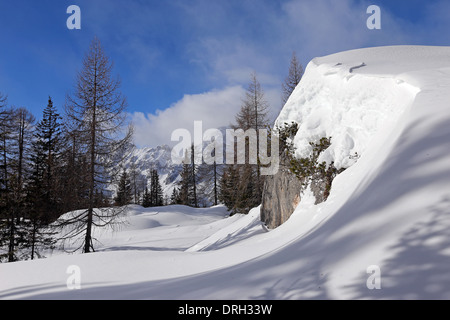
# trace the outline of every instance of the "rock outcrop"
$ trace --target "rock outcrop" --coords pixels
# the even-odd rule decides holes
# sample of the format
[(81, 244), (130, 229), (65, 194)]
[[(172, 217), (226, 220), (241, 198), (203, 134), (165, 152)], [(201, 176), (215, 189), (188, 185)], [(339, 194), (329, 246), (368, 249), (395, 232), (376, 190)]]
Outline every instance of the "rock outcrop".
[[(276, 228), (288, 220), (301, 200), (302, 182), (289, 168), (290, 164), (286, 156), (280, 158), (280, 168), (277, 174), (266, 177), (263, 189), (261, 211), (261, 221), (270, 229)], [(310, 181), (310, 188), (316, 200), (315, 205), (326, 201), (333, 177), (324, 177), (319, 174), (315, 174)]]
[(277, 174), (268, 177), (267, 175), (263, 190), (261, 210), (261, 220), (269, 229), (273, 229), (279, 226), (288, 220), (301, 200), (300, 195), (302, 187), (302, 183), (289, 169), (288, 164), (288, 160), (282, 157), (280, 160), (280, 168)]

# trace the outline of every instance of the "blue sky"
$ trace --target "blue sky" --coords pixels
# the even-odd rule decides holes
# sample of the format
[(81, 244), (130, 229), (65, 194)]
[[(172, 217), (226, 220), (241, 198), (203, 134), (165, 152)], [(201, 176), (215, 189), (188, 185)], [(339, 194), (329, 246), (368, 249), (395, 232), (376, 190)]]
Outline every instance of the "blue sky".
[[(280, 88), (288, 69), (291, 54), (295, 50), (305, 68), (313, 57), (361, 47), (408, 44), (427, 45), (450, 45), (449, 0), (388, 0), (384, 1), (330, 0), (145, 0), (20, 0), (12, 1), (0, 0), (0, 92), (7, 94), (9, 105), (28, 107), (39, 119), (50, 94), (56, 106), (62, 110), (66, 94), (73, 89), (76, 72), (80, 69), (82, 58), (95, 34), (99, 37), (107, 54), (114, 62), (114, 73), (121, 76), (123, 94), (128, 98), (128, 112), (136, 127), (136, 143), (140, 146), (153, 146), (170, 141), (170, 133), (177, 128), (191, 128), (194, 120), (204, 120), (205, 128), (230, 124), (238, 110), (251, 72), (255, 71), (265, 91), (274, 117), (281, 108)], [(382, 30), (367, 30), (367, 7), (372, 4), (381, 6)], [(81, 30), (67, 30), (67, 7), (74, 4), (81, 8)]]

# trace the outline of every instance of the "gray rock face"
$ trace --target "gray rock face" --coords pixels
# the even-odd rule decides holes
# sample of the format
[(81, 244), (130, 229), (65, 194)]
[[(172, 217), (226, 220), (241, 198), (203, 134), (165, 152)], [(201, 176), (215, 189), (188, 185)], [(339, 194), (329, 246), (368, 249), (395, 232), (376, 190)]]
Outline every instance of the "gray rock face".
[(272, 176), (267, 176), (265, 182), (263, 190), (261, 210), (261, 220), (268, 228), (273, 229), (279, 226), (288, 220), (301, 200), (300, 195), (302, 187), (302, 183), (288, 168), (286, 159), (280, 159), (280, 168), (277, 174)]
[[(282, 157), (280, 160), (280, 169), (276, 175), (266, 177), (263, 191), (260, 217), (262, 222), (270, 229), (276, 228), (288, 220), (301, 200), (302, 181), (297, 178), (289, 169), (289, 161)], [(325, 202), (328, 196), (327, 186), (331, 185), (331, 181), (327, 181), (326, 178), (317, 174), (312, 177), (310, 184), (311, 190), (316, 199), (315, 204)]]
[(315, 179), (313, 178), (311, 182), (311, 186), (310, 187), (313, 194), (316, 200), (315, 203), (316, 205), (326, 201), (327, 197), (326, 193), (327, 183), (324, 179), (320, 178)]

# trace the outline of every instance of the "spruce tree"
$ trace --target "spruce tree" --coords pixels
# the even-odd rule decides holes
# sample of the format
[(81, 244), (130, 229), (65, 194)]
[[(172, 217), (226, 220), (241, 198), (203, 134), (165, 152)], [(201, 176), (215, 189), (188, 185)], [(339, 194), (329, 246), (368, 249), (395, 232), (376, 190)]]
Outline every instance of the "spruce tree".
[(55, 242), (53, 237), (54, 233), (46, 228), (49, 223), (53, 221), (62, 213), (60, 203), (60, 178), (58, 177), (60, 164), (61, 144), (61, 129), (60, 118), (49, 96), (48, 105), (44, 110), (42, 119), (37, 125), (34, 134), (34, 141), (30, 156), (31, 174), (26, 189), (26, 222), (28, 231), (27, 242), (27, 247), (31, 250), (30, 257), (32, 260), (36, 256), (40, 257), (39, 250), (42, 249), (52, 248)]
[(194, 160), (194, 148), (192, 144), (190, 153), (186, 151), (185, 155), (185, 159), (182, 170), (180, 175), (181, 179), (179, 182), (179, 200), (181, 204), (193, 207), (198, 207), (197, 188), (197, 167)]
[(219, 199), (227, 208), (230, 211), (234, 214), (236, 213), (236, 199), (237, 189), (235, 188), (235, 184), (238, 178), (236, 175), (237, 171), (235, 165), (229, 165), (224, 171), (219, 182)]
[(198, 203), (197, 186), (197, 166), (195, 163), (195, 148), (193, 143), (191, 146), (191, 174), (192, 186), (193, 202), (193, 206), (195, 207), (199, 207)]
[(170, 200), (170, 204), (174, 205), (176, 204), (180, 204), (180, 198), (179, 189), (176, 187), (174, 187), (174, 188), (171, 195)]
[(60, 204), (61, 194), (61, 178), (59, 175), (61, 171), (62, 140), (61, 119), (49, 96), (48, 105), (44, 110), (42, 120), (37, 124), (34, 136), (34, 142), (31, 154), (32, 169), (31, 180), (29, 184), (29, 194), (35, 210), (42, 212), (41, 219), (48, 223), (57, 218), (62, 213)]
[(191, 175), (192, 171), (189, 164), (184, 163), (180, 175), (181, 178), (178, 184), (179, 186), (179, 204), (190, 206), (194, 205), (193, 204), (192, 189), (192, 182)]
[(145, 208), (151, 207), (151, 201), (150, 194), (148, 188), (149, 187), (146, 187), (143, 195), (142, 206)]
[(162, 206), (163, 204), (163, 193), (161, 185), (159, 180), (159, 176), (157, 170), (152, 170), (151, 173), (151, 179), (150, 200), (150, 206)]
[(116, 196), (114, 200), (115, 200), (115, 205), (118, 206), (124, 206), (130, 204), (132, 199), (132, 192), (131, 183), (126, 170), (124, 168), (122, 174), (123, 175), (121, 175)]

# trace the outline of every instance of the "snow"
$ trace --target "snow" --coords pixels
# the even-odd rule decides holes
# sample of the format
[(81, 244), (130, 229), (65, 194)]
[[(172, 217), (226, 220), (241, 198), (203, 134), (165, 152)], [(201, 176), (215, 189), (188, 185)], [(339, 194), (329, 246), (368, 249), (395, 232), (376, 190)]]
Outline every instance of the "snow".
[[(319, 161), (326, 161), (328, 165), (332, 160), (337, 168), (346, 168), (350, 166), (356, 161), (354, 155), (363, 153), (373, 137), (381, 131), (389, 131), (389, 127), (395, 126), (399, 118), (410, 105), (419, 91), (418, 87), (405, 82), (404, 70), (411, 70), (430, 54), (428, 50), (417, 50), (417, 55), (411, 56), (407, 63), (401, 59), (402, 51), (408, 51), (406, 47), (397, 47), (388, 52), (382, 48), (375, 48), (370, 51), (362, 50), (356, 50), (350, 54), (337, 54), (330, 57), (318, 58), (311, 61), (301, 85), (294, 93), (286, 104), (276, 121), (276, 125), (294, 121), (300, 124), (299, 132), (294, 140), (298, 157), (306, 157), (311, 150), (310, 141), (317, 142), (323, 137), (332, 137), (332, 145), (327, 151), (323, 153)], [(402, 64), (389, 65), (390, 75), (387, 74), (386, 61), (398, 61)]]
[[(450, 299), (450, 136), (450, 47), (395, 46), (353, 50), (315, 59), (309, 63), (304, 77), (277, 119), (277, 123), (297, 121), (301, 127), (294, 141), (298, 156), (309, 155), (308, 142), (325, 136), (332, 137), (332, 145), (323, 155), (323, 160), (348, 169), (334, 179), (330, 196), (326, 202), (315, 206), (311, 190), (306, 190), (299, 205), (289, 220), (279, 228), (266, 232), (259, 222), (259, 208), (253, 209), (247, 216), (237, 215), (229, 218), (223, 206), (201, 209), (174, 206), (146, 209), (132, 205), (123, 220), (128, 222), (120, 229), (96, 234), (100, 242), (97, 252), (83, 255), (55, 252), (47, 259), (0, 264), (0, 298), (5, 299)], [(81, 290), (70, 290), (66, 285), (69, 275), (66, 269), (72, 265), (79, 266)], [(381, 289), (370, 290), (367, 285), (372, 275), (370, 266), (377, 266), (380, 271)], [(358, 160), (352, 158), (356, 151), (359, 156)]]

